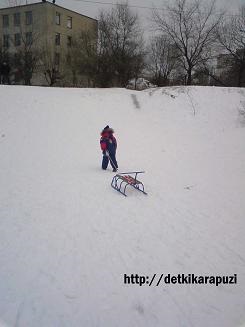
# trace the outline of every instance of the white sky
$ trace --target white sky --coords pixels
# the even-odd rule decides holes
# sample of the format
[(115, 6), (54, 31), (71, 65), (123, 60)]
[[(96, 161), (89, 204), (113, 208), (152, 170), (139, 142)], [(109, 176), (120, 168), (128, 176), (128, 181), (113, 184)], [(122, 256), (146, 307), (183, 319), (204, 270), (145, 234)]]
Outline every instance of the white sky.
[[(79, 12), (86, 15), (96, 18), (100, 9), (102, 8), (106, 9), (112, 7), (111, 5), (96, 4), (83, 2), (82, 0), (56, 0), (57, 4), (65, 7)], [(217, 4), (219, 8), (224, 9), (224, 8), (228, 11), (235, 13), (239, 7), (243, 4), (245, 5), (245, 0), (217, 0)], [(129, 5), (143, 6), (154, 7), (160, 7), (169, 0), (128, 0)], [(151, 11), (144, 9), (137, 9), (140, 17), (144, 19), (151, 15)], [(4, 7), (8, 6), (9, 0), (0, 0), (0, 7)], [(102, 3), (110, 2), (111, 3), (117, 3), (121, 0), (96, 0)], [(22, 0), (22, 4), (28, 3), (41, 2), (41, 0)], [(205, 3), (208, 2), (205, 0), (201, 0)], [(52, 1), (48, 0), (46, 1)]]
[[(110, 9), (114, 5), (109, 5), (105, 3), (111, 3), (116, 4), (121, 2), (125, 2), (125, 0), (90, 0), (101, 2), (101, 4), (95, 3), (91, 3), (81, 0), (56, 0), (56, 4), (78, 12), (85, 15), (95, 18), (97, 18), (99, 13), (100, 9)], [(241, 5), (245, 5), (245, 0), (217, 0), (217, 11), (222, 11), (226, 9), (227, 13), (236, 14), (238, 9)], [(151, 18), (152, 11), (148, 9), (141, 9), (131, 8), (136, 11), (141, 19), (142, 25), (146, 33), (147, 34), (151, 34), (151, 24), (149, 18)], [(157, 7), (161, 8), (165, 4), (172, 0), (127, 0), (128, 4), (135, 6)], [(23, 4), (41, 2), (41, 0), (16, 0)], [(0, 7), (7, 7), (11, 0), (0, 0)], [(206, 0), (201, 0), (205, 5), (208, 1)], [(52, 0), (46, 0), (50, 2)]]

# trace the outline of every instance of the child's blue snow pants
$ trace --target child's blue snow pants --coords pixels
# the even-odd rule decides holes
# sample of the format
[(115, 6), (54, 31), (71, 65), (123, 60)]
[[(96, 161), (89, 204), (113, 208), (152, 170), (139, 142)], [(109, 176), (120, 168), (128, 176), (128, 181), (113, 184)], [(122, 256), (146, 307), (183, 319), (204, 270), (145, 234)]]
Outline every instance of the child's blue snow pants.
[(102, 165), (102, 169), (106, 170), (108, 166), (110, 160), (110, 163), (113, 169), (117, 169), (118, 167), (118, 166), (116, 158), (116, 153), (109, 153), (109, 157), (105, 155), (103, 155)]

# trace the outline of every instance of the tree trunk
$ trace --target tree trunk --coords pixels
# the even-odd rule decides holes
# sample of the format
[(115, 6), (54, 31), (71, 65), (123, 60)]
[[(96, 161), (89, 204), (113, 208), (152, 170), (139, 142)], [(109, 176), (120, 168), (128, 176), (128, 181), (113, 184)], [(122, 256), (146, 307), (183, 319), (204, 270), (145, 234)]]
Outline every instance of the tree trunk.
[(238, 79), (237, 86), (240, 87), (242, 86), (243, 76), (245, 69), (245, 65), (241, 64), (239, 68), (238, 75)]
[(191, 85), (192, 83), (192, 68), (189, 68), (187, 71), (187, 78), (186, 85)]
[(135, 84), (134, 89), (137, 90), (137, 79), (138, 79), (136, 75), (135, 78)]

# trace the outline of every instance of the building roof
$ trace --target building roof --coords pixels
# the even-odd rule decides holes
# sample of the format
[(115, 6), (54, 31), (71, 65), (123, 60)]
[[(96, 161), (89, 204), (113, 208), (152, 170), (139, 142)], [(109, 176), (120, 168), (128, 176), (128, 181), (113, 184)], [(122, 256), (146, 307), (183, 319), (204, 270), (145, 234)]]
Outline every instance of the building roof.
[(10, 9), (26, 7), (34, 6), (39, 5), (48, 5), (46, 4), (67, 10), (71, 12), (87, 18), (93, 20), (97, 22), (97, 19), (84, 15), (68, 8), (63, 7), (53, 3), (49, 2), (50, 1), (43, 2), (40, 0), (40, 2), (36, 2), (36, 3), (22, 5), (6, 7), (2, 8), (0, 8), (0, 11)]

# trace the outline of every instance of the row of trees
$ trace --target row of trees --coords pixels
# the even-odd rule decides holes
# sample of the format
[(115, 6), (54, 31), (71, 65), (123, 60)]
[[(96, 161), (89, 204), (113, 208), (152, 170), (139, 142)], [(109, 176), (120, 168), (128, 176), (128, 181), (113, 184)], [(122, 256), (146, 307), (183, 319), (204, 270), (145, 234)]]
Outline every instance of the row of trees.
[(215, 0), (205, 6), (203, 1), (199, 1), (177, 0), (163, 11), (153, 11), (153, 22), (156, 29), (160, 34), (151, 40), (150, 60), (156, 83), (167, 84), (172, 73), (178, 81), (190, 85), (198, 81), (204, 83), (206, 76), (206, 82), (215, 84), (241, 86), (245, 84), (245, 16), (242, 10), (240, 15), (234, 15), (230, 16), (223, 13), (217, 13), (215, 7)]
[(244, 11), (237, 15), (227, 15), (223, 13), (217, 13), (215, 7), (215, 0), (208, 4), (198, 0), (176, 0), (163, 10), (154, 10), (152, 14), (152, 25), (155, 33), (150, 39), (149, 45), (145, 44), (138, 16), (131, 11), (127, 5), (119, 5), (108, 12), (101, 12), (99, 18), (98, 48), (93, 42), (93, 38), (85, 33), (78, 41), (80, 52), (78, 56), (80, 63), (76, 63), (88, 75), (95, 85), (102, 86), (118, 85), (123, 87), (130, 78), (136, 78), (143, 73), (147, 74), (155, 85), (167, 85), (171, 82), (190, 85), (194, 83), (211, 83), (221, 85), (243, 86), (245, 82), (245, 18)]
[[(101, 11), (98, 22), (98, 35), (95, 36), (91, 31), (84, 31), (76, 40), (70, 50), (71, 66), (74, 73), (83, 74), (87, 76), (90, 85), (102, 87), (107, 87), (115, 85), (125, 86), (128, 80), (134, 77), (138, 77), (143, 71), (145, 67), (145, 53), (143, 35), (140, 26), (138, 16), (130, 11), (128, 5), (118, 5), (109, 12)], [(98, 42), (94, 41), (98, 36)]]
[(28, 38), (24, 32), (20, 30), (19, 37), (19, 44), (16, 45), (15, 44), (16, 40), (12, 39), (8, 40), (9, 44), (15, 45), (15, 46), (13, 51), (9, 52), (9, 47), (0, 47), (0, 63), (6, 62), (11, 70), (11, 74), (14, 78), (13, 83), (23, 83), (26, 85), (31, 85), (31, 83), (34, 73), (36, 73), (40, 76), (43, 75), (43, 77), (50, 86), (54, 85), (58, 80), (59, 73), (58, 71), (58, 67), (55, 62), (55, 58), (54, 53), (50, 52), (50, 47), (48, 44), (44, 47), (40, 47), (40, 37), (39, 33), (33, 31), (31, 34), (31, 38)]
[(119, 86), (125, 86), (128, 80), (134, 78), (145, 75), (155, 84), (160, 86), (172, 84), (209, 84), (241, 86), (245, 86), (245, 18), (244, 11), (237, 15), (229, 15), (216, 12), (214, 0), (208, 4), (200, 0), (176, 0), (162, 10), (154, 10), (151, 19), (154, 35), (147, 40), (141, 27), (139, 17), (125, 4), (118, 5), (110, 10), (100, 12), (98, 22), (98, 35), (86, 30), (78, 37), (73, 37), (73, 42), (67, 55), (67, 59), (62, 72), (58, 73), (54, 55), (47, 50), (37, 51), (34, 42), (23, 47), (19, 51), (15, 61), (19, 66), (26, 84), (30, 83), (32, 75), (40, 66), (42, 61), (42, 71), (49, 84), (54, 85), (59, 78), (65, 80), (68, 75), (72, 76), (72, 84), (76, 85), (80, 76), (86, 76), (88, 85), (100, 87)]

